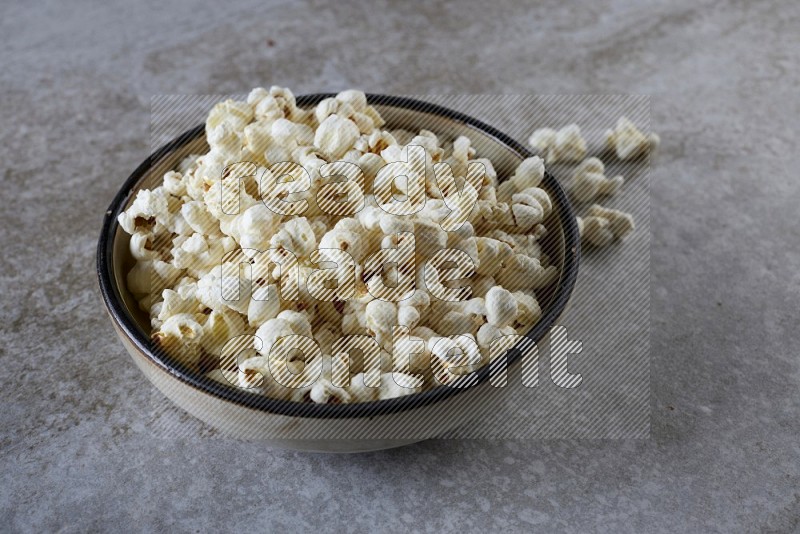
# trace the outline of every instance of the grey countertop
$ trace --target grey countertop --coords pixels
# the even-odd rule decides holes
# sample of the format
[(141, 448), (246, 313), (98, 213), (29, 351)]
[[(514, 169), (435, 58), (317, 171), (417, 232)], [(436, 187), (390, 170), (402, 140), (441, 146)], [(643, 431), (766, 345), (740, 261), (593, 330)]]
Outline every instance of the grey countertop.
[[(438, 2), (404, 6), (379, 0), (366, 9), (349, 2), (239, 2), (234, 8), (219, 2), (179, 2), (167, 10), (159, 3), (43, 2), (1, 6), (0, 153), (1, 182), (0, 349), (3, 407), (0, 411), (0, 522), (11, 531), (344, 529), (628, 531), (796, 531), (800, 526), (800, 363), (797, 353), (800, 285), (800, 226), (797, 222), (800, 183), (789, 165), (797, 146), (800, 3), (789, 1), (755, 3), (719, 0), (660, 2), (599, 1), (568, 5), (552, 0), (524, 8), (511, 2)], [(149, 154), (151, 95), (234, 93), (269, 84), (287, 85), (300, 94), (354, 87), (391, 94), (546, 93), (638, 93), (652, 95), (652, 125), (664, 141), (651, 181), (651, 433), (643, 440), (432, 441), (385, 452), (346, 456), (293, 453), (226, 439), (164, 403), (127, 357), (101, 305), (94, 267), (95, 246), (104, 209), (126, 175)]]

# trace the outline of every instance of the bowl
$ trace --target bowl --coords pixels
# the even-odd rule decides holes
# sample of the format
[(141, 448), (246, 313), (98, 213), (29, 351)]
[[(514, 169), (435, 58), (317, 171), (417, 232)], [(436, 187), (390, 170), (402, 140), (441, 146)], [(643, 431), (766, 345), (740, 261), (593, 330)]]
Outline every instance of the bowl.
[[(282, 448), (326, 452), (355, 452), (395, 447), (443, 435), (465, 421), (457, 414), (478, 414), (492, 395), (505, 392), (490, 385), (488, 365), (476, 372), (468, 387), (439, 386), (424, 392), (397, 398), (356, 404), (324, 404), (302, 403), (275, 399), (214, 380), (194, 370), (183, 367), (153, 345), (149, 321), (125, 286), (126, 273), (134, 263), (129, 251), (129, 237), (119, 226), (117, 217), (133, 200), (138, 190), (158, 186), (164, 173), (174, 168), (187, 154), (206, 152), (205, 130), (202, 124), (181, 135), (155, 152), (130, 175), (114, 198), (105, 214), (97, 251), (97, 270), (103, 300), (117, 334), (138, 368), (164, 395), (182, 409), (227, 435), (237, 438), (263, 441)], [(517, 141), (481, 121), (438, 105), (403, 97), (368, 94), (368, 100), (386, 120), (385, 128), (428, 129), (448, 139), (462, 134), (469, 136), (480, 157), (490, 158), (499, 176), (508, 176), (521, 160), (534, 155)], [(576, 280), (580, 255), (578, 229), (572, 208), (565, 192), (552, 175), (546, 172), (541, 187), (548, 191), (553, 202), (553, 210), (546, 222), (548, 233), (544, 247), (553, 264), (559, 268), (558, 280), (538, 295), (543, 314), (540, 320), (525, 335), (529, 339), (540, 344), (566, 308)], [(311, 107), (332, 94), (315, 94), (297, 97), (297, 106)], [(511, 351), (508, 360), (509, 367), (520, 364), (520, 351)]]

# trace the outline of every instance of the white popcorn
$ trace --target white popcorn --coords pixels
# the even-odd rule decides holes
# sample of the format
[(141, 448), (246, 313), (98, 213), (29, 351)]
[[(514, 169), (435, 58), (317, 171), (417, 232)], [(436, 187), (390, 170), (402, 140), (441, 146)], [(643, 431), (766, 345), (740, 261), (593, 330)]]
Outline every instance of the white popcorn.
[(253, 118), (253, 108), (245, 102), (240, 102), (229, 99), (215, 105), (209, 113), (206, 123), (206, 130), (207, 134), (215, 130), (221, 125), (226, 124), (234, 131), (241, 131)]
[(380, 386), (377, 396), (380, 400), (400, 397), (413, 394), (422, 391), (423, 383), (422, 379), (408, 374), (396, 372), (385, 373), (380, 376)]
[(517, 291), (512, 294), (517, 303), (517, 314), (515, 318), (515, 324), (521, 327), (531, 327), (541, 319), (542, 311), (534, 295), (519, 291)]
[(351, 402), (369, 402), (375, 400), (377, 400), (379, 391), (378, 388), (374, 388), (368, 387), (365, 383), (366, 374), (362, 372), (355, 375), (350, 379), (350, 384), (346, 389), (351, 397)]
[(458, 311), (447, 311), (440, 319), (438, 323), (438, 329), (439, 333), (445, 336), (456, 335), (474, 331), (474, 323), (471, 316), (465, 313)]
[(392, 327), (397, 324), (397, 306), (393, 303), (380, 300), (372, 300), (366, 306), (364, 311), (365, 325), (369, 333), (374, 336), (380, 345), (387, 349), (391, 347)]
[(135, 295), (159, 294), (164, 287), (169, 287), (179, 278), (181, 271), (172, 265), (161, 260), (140, 260), (134, 266), (128, 274), (126, 280), (128, 289)]
[(316, 238), (313, 230), (307, 218), (303, 217), (288, 220), (282, 225), (278, 232), (274, 234), (270, 240), (270, 248), (291, 251), (298, 257), (305, 258), (309, 256), (311, 252), (317, 248)]
[(632, 215), (616, 210), (605, 208), (595, 204), (589, 208), (588, 217), (578, 218), (578, 223), (581, 239), (592, 245), (599, 247), (605, 246), (616, 240), (623, 238), (635, 228)]
[(255, 114), (256, 118), (262, 121), (269, 122), (284, 117), (284, 113), (278, 100), (271, 95), (268, 96), (260, 100), (255, 106)]
[(238, 265), (230, 262), (220, 265), (218, 260), (217, 264), (209, 271), (198, 279), (196, 297), (205, 306), (213, 310), (221, 310), (229, 308), (246, 315), (252, 296), (252, 287), (249, 280), (233, 275), (238, 272)]
[(155, 260), (158, 256), (157, 251), (152, 248), (152, 243), (153, 235), (149, 232), (134, 232), (131, 236), (129, 247), (132, 256), (137, 260)]
[(544, 208), (535, 196), (523, 192), (512, 195), (512, 203), (511, 207), (514, 221), (514, 227), (522, 231), (527, 231), (544, 220), (545, 214)]
[(261, 340), (260, 347), (257, 342), (255, 347), (259, 354), (268, 358), (273, 347), (279, 338), (296, 334), (292, 329), (290, 323), (283, 319), (274, 318), (268, 320), (261, 325), (256, 332), (256, 337)]
[(502, 335), (500, 328), (491, 323), (486, 323), (479, 328), (476, 338), (478, 344), (481, 349), (488, 349), (492, 341), (496, 338)]
[(554, 143), (557, 132), (553, 129), (549, 128), (541, 128), (534, 131), (529, 138), (529, 144), (534, 148), (540, 151), (544, 152)]
[(209, 314), (203, 326), (203, 333), (200, 343), (201, 348), (208, 354), (216, 355), (220, 354), (223, 348), (230, 339), (239, 334), (243, 325), (242, 316), (237, 313), (230, 310), (212, 310)]
[(269, 97), (270, 95), (269, 91), (262, 87), (258, 87), (251, 90), (246, 99), (247, 104), (254, 108), (258, 103), (264, 99)]
[(587, 150), (586, 141), (581, 137), (580, 128), (575, 124), (571, 124), (557, 131), (547, 128), (536, 130), (529, 139), (530, 145), (534, 148), (545, 154), (545, 158), (548, 163), (556, 163), (562, 161), (579, 161), (584, 158)]
[(436, 358), (433, 371), (439, 382), (446, 383), (451, 380), (451, 375), (458, 376), (471, 373), (485, 364), (485, 360), (481, 352), (475, 336), (471, 334), (461, 334), (456, 336), (432, 338), (429, 342), (431, 354)]
[(314, 132), (309, 126), (295, 123), (281, 117), (272, 123), (270, 134), (273, 140), (284, 147), (290, 148), (294, 148), (300, 145), (311, 145), (314, 141)]
[(606, 131), (606, 141), (609, 148), (616, 153), (617, 157), (622, 160), (632, 159), (639, 156), (647, 153), (656, 148), (660, 142), (660, 138), (654, 133), (646, 135), (639, 130), (630, 120), (625, 117), (621, 117), (618, 121), (615, 128)]
[(128, 233), (131, 234), (143, 228), (148, 228), (153, 226), (158, 218), (165, 218), (169, 215), (167, 199), (160, 188), (152, 191), (148, 190), (139, 190), (132, 205), (125, 211), (119, 215), (118, 220), (123, 229)]
[(326, 118), (336, 113), (339, 106), (339, 102), (334, 98), (326, 98), (319, 102), (314, 111), (317, 122), (321, 124)]
[(572, 192), (574, 197), (580, 202), (590, 202), (600, 195), (608, 196), (615, 194), (620, 187), (624, 184), (624, 179), (621, 175), (610, 179), (605, 176), (605, 166), (599, 158), (592, 157), (585, 160), (576, 168), (573, 177)]
[(325, 249), (336, 249), (344, 251), (358, 261), (362, 255), (361, 244), (363, 239), (358, 230), (353, 231), (340, 227), (335, 227), (326, 233), (321, 239), (319, 243), (320, 252), (323, 257), (328, 258), (329, 254), (325, 252)]
[(322, 404), (329, 403), (335, 403), (335, 404), (351, 402), (351, 395), (346, 389), (335, 386), (325, 378), (321, 378), (315, 382), (310, 391), (310, 397), (313, 402)]
[(230, 238), (208, 239), (199, 233), (194, 233), (171, 251), (173, 258), (172, 264), (177, 268), (184, 269), (193, 276), (199, 276), (220, 264), (226, 252), (233, 248), (229, 246)]
[(373, 181), (380, 169), (384, 166), (385, 162), (379, 155), (371, 153), (365, 153), (360, 156), (356, 163), (363, 173), (369, 190), (371, 190)]
[(190, 298), (184, 298), (176, 291), (169, 289), (165, 289), (162, 294), (163, 299), (158, 309), (157, 317), (158, 321), (162, 323), (175, 315), (183, 313), (188, 314), (193, 314), (198, 307), (196, 299)]
[[(545, 173), (542, 157), (526, 158), (510, 173), (496, 171), (492, 161), (479, 155), (469, 136), (441, 137), (429, 130), (382, 129), (386, 123), (362, 91), (346, 90), (310, 109), (298, 109), (294, 95), (284, 87), (254, 88), (244, 101), (228, 100), (213, 107), (206, 122), (207, 153), (188, 156), (163, 176), (163, 185), (139, 192), (118, 222), (130, 236), (129, 249), (134, 265), (127, 275), (127, 288), (150, 318), (154, 341), (188, 365), (199, 367), (208, 355), (221, 354), (226, 342), (240, 335), (246, 346), (236, 347), (244, 360), (237, 370), (215, 370), (209, 375), (220, 381), (231, 375), (241, 387), (256, 388), (265, 395), (297, 402), (334, 403), (368, 402), (418, 393), (487, 364), (491, 339), (531, 328), (543, 315), (533, 289), (555, 282), (558, 272), (540, 246), (554, 204), (541, 186)], [(374, 338), (380, 365), (368, 369), (361, 359), (335, 354), (338, 340), (349, 333)], [(580, 149), (578, 128), (567, 127), (547, 141), (547, 160), (571, 160)], [(625, 217), (592, 208), (583, 229), (601, 226), (613, 239), (626, 233)], [(397, 210), (407, 178), (424, 183), (422, 203), (405, 201), (416, 209), (407, 215)], [(307, 356), (299, 360), (280, 339), (291, 335)], [(470, 278), (456, 281), (453, 267), (475, 273)], [(363, 174), (345, 175), (346, 161), (357, 165)], [(424, 148), (424, 170), (415, 153), (411, 146)], [(338, 212), (330, 207), (344, 203), (360, 208)], [(333, 183), (349, 183), (360, 190), (331, 187)], [(387, 164), (394, 164), (375, 184), (379, 172)], [(441, 253), (452, 248), (453, 265)], [(402, 280), (400, 292), (384, 294)], [(296, 167), (272, 167), (280, 161)], [(390, 294), (397, 302), (380, 300)]]
[(277, 286), (273, 283), (262, 287), (257, 286), (252, 289), (252, 298), (248, 304), (246, 316), (249, 323), (252, 327), (257, 327), (269, 320), (277, 317), (280, 312), (280, 303)]
[(363, 113), (371, 119), (375, 127), (378, 128), (382, 127), (385, 123), (385, 121), (374, 106), (369, 105), (364, 109)]
[(334, 114), (326, 118), (319, 126), (315, 134), (314, 141), (314, 145), (334, 159), (340, 158), (351, 148), (356, 140), (359, 136), (359, 130), (356, 124), (352, 121)]
[(301, 122), (303, 114), (296, 106), (296, 100), (292, 92), (287, 88), (283, 88), (276, 86), (272, 86), (269, 91), (271, 96), (276, 102), (284, 117), (288, 118), (296, 122)]
[(249, 248), (263, 251), (270, 247), (270, 236), (274, 234), (278, 227), (280, 220), (280, 216), (271, 211), (262, 203), (258, 203), (245, 210), (238, 222), (239, 242), (243, 248)]
[[(472, 295), (475, 296), (482, 297), (493, 287), (497, 284), (495, 280), (492, 276), (481, 275), (479, 274), (473, 278), (471, 288), (472, 286)], [(499, 271), (499, 265), (498, 268)]]
[(189, 201), (182, 205), (180, 210), (184, 219), (195, 232), (204, 235), (211, 235), (219, 232), (219, 223), (211, 214), (206, 207), (205, 203), (201, 201)]
[(514, 175), (509, 181), (515, 187), (517, 191), (521, 191), (525, 189), (538, 187), (543, 179), (545, 170), (543, 160), (539, 157), (532, 157), (524, 160), (518, 165)]
[(412, 329), (418, 325), (421, 316), (419, 311), (414, 306), (399, 306), (398, 309), (397, 320), (399, 325), (406, 326)]
[(304, 313), (291, 310), (284, 310), (277, 315), (278, 319), (284, 320), (289, 326), (295, 334), (308, 337), (312, 337), (312, 333), (311, 324), (309, 323), (308, 316)]
[(504, 262), (508, 260), (513, 255), (513, 251), (509, 245), (498, 240), (486, 237), (475, 238), (479, 261), (475, 271), (480, 274), (490, 276), (494, 276), (502, 267)]
[(179, 197), (186, 195), (186, 184), (183, 176), (180, 172), (170, 171), (164, 175), (164, 190), (172, 195)]
[(529, 288), (538, 288), (546, 286), (554, 282), (558, 274), (558, 270), (553, 266), (544, 266), (539, 259), (534, 258), (521, 254), (514, 254), (498, 272), (495, 278), (500, 285), (510, 291), (516, 291)]
[(179, 313), (171, 316), (164, 321), (159, 331), (161, 334), (187, 340), (193, 341), (198, 340), (202, 336), (203, 328), (195, 318), (194, 314), (186, 313)]
[(337, 102), (349, 104), (355, 112), (363, 113), (367, 107), (367, 99), (364, 92), (356, 90), (348, 90), (338, 93), (336, 97)]
[(486, 314), (487, 321), (499, 328), (510, 325), (516, 320), (518, 309), (517, 301), (511, 293), (502, 287), (496, 286), (488, 291), (485, 298)]
[(461, 312), (469, 316), (474, 328), (477, 328), (486, 322), (487, 311), (484, 297), (475, 297), (467, 301), (461, 303)]
[[(207, 132), (207, 140), (211, 149), (210, 155), (215, 156), (221, 160), (220, 164), (225, 164), (233, 162), (240, 152), (242, 147), (241, 137), (237, 133), (236, 129), (227, 122), (223, 122), (216, 127)], [(213, 174), (206, 174), (206, 178), (213, 179), (219, 179), (218, 173), (214, 172)], [(214, 156), (208, 159), (216, 159)]]

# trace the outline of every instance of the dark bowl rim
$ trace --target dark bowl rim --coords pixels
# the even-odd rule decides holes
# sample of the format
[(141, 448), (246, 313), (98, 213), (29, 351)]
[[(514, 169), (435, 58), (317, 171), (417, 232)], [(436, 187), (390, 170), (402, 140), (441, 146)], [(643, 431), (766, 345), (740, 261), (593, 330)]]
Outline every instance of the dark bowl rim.
[[(274, 399), (258, 393), (227, 386), (198, 373), (177, 365), (164, 356), (163, 351), (155, 351), (151, 339), (142, 331), (126, 308), (119, 290), (114, 281), (113, 247), (118, 225), (117, 217), (123, 209), (135, 187), (153, 165), (170, 153), (194, 140), (204, 133), (205, 125), (201, 124), (182, 134), (153, 153), (133, 171), (113, 199), (105, 214), (97, 250), (97, 266), (100, 289), (104, 303), (112, 319), (136, 348), (161, 370), (184, 383), (217, 398), (235, 403), (247, 408), (284, 416), (333, 419), (372, 417), (410, 410), (436, 403), (479, 386), (489, 379), (489, 365), (473, 374), (468, 386), (456, 388), (450, 385), (440, 385), (430, 390), (397, 398), (350, 404), (321, 404)], [(554, 299), (548, 310), (540, 320), (524, 337), (536, 342), (541, 340), (565, 309), (575, 285), (580, 255), (580, 242), (575, 214), (565, 191), (549, 172), (545, 172), (543, 182), (555, 196), (553, 204), (564, 234), (564, 268), (560, 276)], [(535, 155), (525, 146), (493, 127), (470, 116), (439, 105), (407, 97), (376, 94), (367, 94), (368, 103), (429, 113), (462, 123), (478, 130), (515, 152), (523, 159)], [(333, 92), (297, 96), (297, 105), (302, 107), (313, 105), (326, 98), (334, 97)], [(507, 365), (510, 366), (521, 357), (521, 351), (513, 350), (509, 355)]]

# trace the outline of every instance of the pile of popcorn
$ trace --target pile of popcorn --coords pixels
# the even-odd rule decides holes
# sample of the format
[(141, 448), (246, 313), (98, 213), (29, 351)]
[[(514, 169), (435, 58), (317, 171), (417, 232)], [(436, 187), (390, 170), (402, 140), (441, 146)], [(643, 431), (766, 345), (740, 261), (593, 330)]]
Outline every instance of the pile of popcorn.
[[(365, 402), (421, 392), (486, 365), (494, 354), (538, 322), (542, 312), (535, 292), (556, 282), (559, 274), (542, 250), (546, 221), (553, 208), (549, 194), (539, 187), (544, 175), (544, 161), (538, 157), (527, 158), (501, 183), (490, 160), (478, 157), (468, 137), (441, 138), (431, 131), (384, 130), (384, 120), (361, 91), (344, 91), (310, 109), (300, 109), (288, 88), (254, 89), (244, 101), (226, 100), (212, 108), (206, 122), (207, 154), (188, 156), (157, 188), (140, 191), (118, 222), (130, 236), (130, 251), (136, 263), (127, 276), (127, 287), (150, 317), (153, 341), (184, 364), (204, 371), (209, 360), (223, 364), (209, 375), (281, 399), (321, 403)], [(613, 187), (598, 181), (598, 192)], [(375, 262), (382, 255), (395, 261)], [(564, 152), (555, 144), (554, 157)]]
[[(622, 176), (610, 178), (605, 175), (605, 165), (598, 157), (587, 157), (587, 144), (577, 124), (571, 124), (558, 130), (547, 128), (538, 129), (529, 137), (529, 144), (543, 155), (547, 163), (568, 162), (580, 162), (574, 170), (570, 192), (574, 201), (579, 204), (592, 202), (600, 196), (611, 196), (618, 192), (625, 182)], [(632, 215), (593, 203), (588, 209), (585, 216), (576, 218), (583, 243), (596, 247), (603, 247), (623, 238), (635, 229)], [(614, 128), (606, 131), (605, 136), (606, 145), (609, 151), (622, 161), (634, 159), (651, 154), (659, 146), (660, 138), (656, 133), (644, 134), (627, 117), (621, 117)]]
[[(207, 154), (189, 156), (153, 190), (141, 190), (118, 221), (128, 235), (135, 264), (127, 276), (127, 287), (150, 317), (153, 341), (179, 361), (218, 380), (287, 400), (322, 403), (366, 402), (417, 393), (474, 372), (515, 344), (543, 315), (535, 292), (553, 284), (560, 275), (541, 248), (553, 202), (543, 188), (544, 162), (576, 162), (570, 193), (578, 204), (615, 194), (625, 183), (621, 176), (607, 177), (602, 160), (587, 156), (587, 146), (577, 125), (534, 131), (529, 143), (543, 155), (522, 160), (513, 174), (500, 181), (490, 160), (478, 157), (468, 137), (441, 138), (431, 131), (390, 130), (362, 92), (349, 89), (308, 109), (300, 109), (288, 88), (254, 89), (244, 101), (226, 100), (212, 108), (206, 122)], [(635, 229), (631, 215), (594, 204), (577, 220), (583, 242), (599, 248), (622, 238)], [(647, 154), (659, 144), (655, 134), (645, 135), (624, 117), (606, 135), (607, 148), (623, 161)]]

